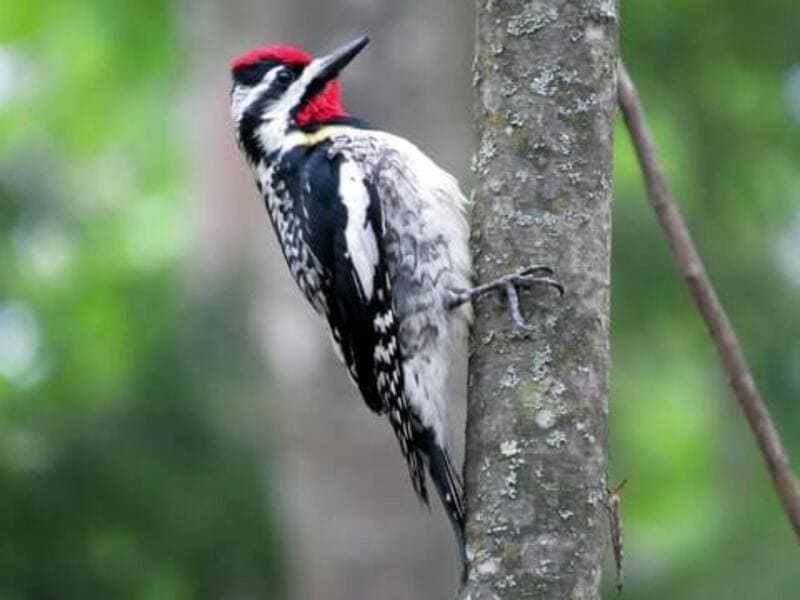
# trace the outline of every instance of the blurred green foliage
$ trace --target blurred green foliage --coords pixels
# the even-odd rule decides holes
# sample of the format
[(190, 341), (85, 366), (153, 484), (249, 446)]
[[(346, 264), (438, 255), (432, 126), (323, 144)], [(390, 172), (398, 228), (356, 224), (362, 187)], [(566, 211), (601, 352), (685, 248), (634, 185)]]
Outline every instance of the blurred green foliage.
[[(246, 400), (265, 388), (241, 319), (244, 285), (234, 277), (196, 299), (187, 296), (185, 281), (191, 238), (187, 224), (188, 174), (173, 107), (185, 63), (176, 8), (164, 0), (6, 1), (0, 11), (0, 598), (108, 598), (283, 597), (282, 555), (265, 488), (263, 451), (218, 413), (253, 410)], [(800, 460), (800, 162), (800, 4), (777, 0), (674, 0), (623, 1), (622, 51), (644, 100), (670, 178), (796, 465)], [(612, 478), (630, 480), (623, 494), (627, 564), (625, 597), (655, 599), (792, 598), (800, 587), (797, 548), (749, 433), (731, 400), (713, 351), (645, 201), (638, 168), (623, 129), (616, 136), (613, 280)]]
[[(622, 1), (622, 54), (640, 90), (668, 174), (711, 275), (738, 331), (759, 383), (794, 461), (800, 466), (800, 256), (800, 35), (800, 4), (774, 0), (760, 2), (708, 0)], [(645, 200), (640, 174), (624, 127), (616, 131), (612, 316), (613, 379), (611, 421), (613, 478), (630, 480), (623, 493), (627, 563), (625, 597), (658, 599), (793, 598), (800, 587), (797, 544), (743, 418), (731, 398), (714, 351)]]
[(218, 414), (246, 410), (245, 399), (264, 387), (242, 323), (228, 317), (242, 312), (242, 282), (231, 281), (199, 298), (187, 298), (185, 282), (190, 236), (187, 220), (187, 173), (175, 117), (182, 55), (175, 9), (168, 1), (5, 2), (0, 12), (0, 572), (0, 598), (280, 598), (284, 584), (276, 529), (265, 492), (263, 452)]

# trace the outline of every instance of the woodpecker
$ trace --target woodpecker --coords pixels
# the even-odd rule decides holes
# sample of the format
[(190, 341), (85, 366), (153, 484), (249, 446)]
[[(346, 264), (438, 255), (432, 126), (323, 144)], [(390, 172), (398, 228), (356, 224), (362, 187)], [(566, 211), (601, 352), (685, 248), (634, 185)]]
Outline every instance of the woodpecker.
[(341, 98), (340, 71), (369, 43), (363, 36), (318, 59), (297, 47), (273, 45), (256, 48), (232, 60), (231, 113), (236, 140), (252, 170), (289, 269), (312, 308), (326, 321), (334, 347), (371, 411), (387, 416), (407, 464), (414, 490), (423, 503), (429, 504), (425, 471), (443, 504), (454, 529), (463, 566), (467, 564), (464, 530), (465, 509), (461, 481), (452, 457), (447, 406), (447, 381), (453, 346), (465, 333), (471, 318), (471, 300), (494, 289), (506, 292), (516, 324), (525, 328), (517, 303), (516, 284), (542, 282), (559, 287), (548, 267), (531, 267), (479, 287), (472, 287), (465, 198), (456, 181), (411, 142), (348, 115)]

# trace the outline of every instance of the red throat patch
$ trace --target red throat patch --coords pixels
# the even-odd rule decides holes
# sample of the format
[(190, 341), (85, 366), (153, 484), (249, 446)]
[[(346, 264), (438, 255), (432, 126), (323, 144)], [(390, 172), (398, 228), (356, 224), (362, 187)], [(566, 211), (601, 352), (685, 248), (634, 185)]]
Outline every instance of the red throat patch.
[[(326, 121), (334, 118), (347, 116), (347, 111), (341, 100), (341, 84), (335, 79), (328, 82), (322, 91), (307, 101), (295, 117), (297, 125), (301, 127)], [(271, 61), (289, 66), (307, 66), (313, 59), (312, 55), (299, 48), (285, 45), (272, 45), (255, 48), (233, 59), (230, 64), (232, 71), (254, 65), (263, 61)]]
[(348, 116), (346, 109), (341, 100), (341, 85), (339, 81), (335, 79), (328, 82), (321, 92), (309, 100), (296, 116), (296, 122), (300, 127), (329, 120), (335, 118)]

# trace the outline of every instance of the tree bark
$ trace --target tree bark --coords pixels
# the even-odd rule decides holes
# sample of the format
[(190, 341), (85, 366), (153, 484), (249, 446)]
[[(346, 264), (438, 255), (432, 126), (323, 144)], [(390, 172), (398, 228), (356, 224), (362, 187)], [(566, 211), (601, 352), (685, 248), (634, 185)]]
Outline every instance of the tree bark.
[(610, 213), (613, 114), (615, 106), (618, 14), (616, 0), (478, 0), (475, 90), (479, 146), (474, 162), (477, 179), (472, 216), (473, 248), (478, 279), (483, 282), (534, 263), (552, 266), (567, 292), (560, 301), (551, 289), (537, 288), (521, 295), (523, 311), (534, 330), (523, 336), (510, 321), (504, 299), (500, 295), (476, 302), (476, 318), (471, 340), (466, 454), (467, 534), (473, 564), (460, 596), (474, 600), (486, 598), (599, 598), (602, 557), (608, 532), (606, 516), (606, 423), (608, 410)]

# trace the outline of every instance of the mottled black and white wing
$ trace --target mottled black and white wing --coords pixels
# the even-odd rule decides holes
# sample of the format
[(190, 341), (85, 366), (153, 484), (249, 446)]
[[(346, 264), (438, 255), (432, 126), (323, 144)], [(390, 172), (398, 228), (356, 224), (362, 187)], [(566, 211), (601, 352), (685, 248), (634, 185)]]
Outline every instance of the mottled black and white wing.
[(402, 359), (398, 339), (398, 325), (392, 304), (392, 293), (385, 252), (382, 207), (374, 188), (365, 178), (358, 164), (339, 155), (331, 157), (319, 150), (321, 157), (306, 160), (301, 186), (304, 208), (309, 216), (306, 234), (308, 243), (326, 270), (326, 315), (334, 343), (368, 406), (377, 413), (387, 413), (407, 463), (415, 490), (423, 500), (427, 501), (423, 460), (412, 425), (414, 418), (405, 390)]

